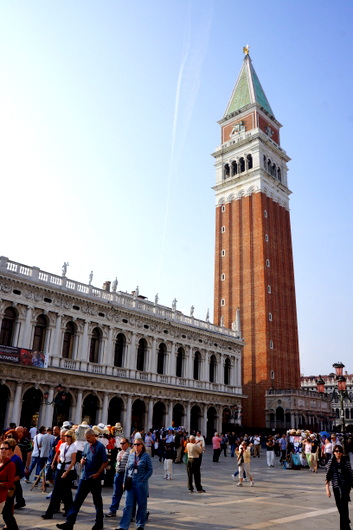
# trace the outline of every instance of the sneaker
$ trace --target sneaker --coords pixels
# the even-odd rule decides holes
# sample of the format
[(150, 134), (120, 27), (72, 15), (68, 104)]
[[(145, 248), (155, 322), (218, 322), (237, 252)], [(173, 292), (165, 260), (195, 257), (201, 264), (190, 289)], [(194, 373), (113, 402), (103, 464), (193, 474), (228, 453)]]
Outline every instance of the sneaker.
[(52, 495), (52, 492), (50, 492), (46, 497), (46, 499), (50, 499)]
[(112, 512), (110, 511), (107, 513), (105, 513), (105, 517), (116, 517), (116, 512)]
[(236, 484), (238, 485), (236, 486), (242, 486), (244, 485), (240, 482)]
[(26, 478), (25, 481), (27, 484), (31, 484), (32, 482), (32, 481)]
[(232, 478), (235, 482), (236, 480), (236, 476), (235, 475), (231, 475)]
[(14, 506), (15, 509), (20, 509), (26, 506), (26, 502), (24, 501), (19, 503), (16, 503)]
[(251, 481), (250, 484), (251, 487), (255, 486), (254, 485), (254, 481)]
[(199, 489), (201, 490), (197, 490), (199, 494), (200, 493), (204, 493), (207, 492), (203, 489)]

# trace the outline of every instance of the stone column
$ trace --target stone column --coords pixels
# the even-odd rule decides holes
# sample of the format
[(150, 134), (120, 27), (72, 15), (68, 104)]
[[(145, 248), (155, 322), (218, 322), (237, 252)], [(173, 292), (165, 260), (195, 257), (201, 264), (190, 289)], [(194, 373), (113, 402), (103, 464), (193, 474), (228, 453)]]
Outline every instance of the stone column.
[[(11, 392), (8, 401), (6, 411), (4, 419), (4, 426), (5, 426), (9, 425), (10, 422), (14, 421), (13, 418), (14, 402), (14, 398), (11, 397)], [(18, 425), (17, 421), (16, 424)]]
[(11, 421), (19, 425), (21, 414), (22, 395), (23, 385), (21, 382), (16, 385), (15, 394)]
[(79, 359), (84, 362), (88, 362), (88, 329), (89, 323), (85, 320), (84, 325), (83, 333), (82, 335), (81, 346), (79, 354)]
[(132, 332), (131, 336), (131, 340), (130, 347), (128, 352), (127, 367), (128, 368), (132, 370), (136, 370), (136, 333)]
[(80, 424), (82, 420), (82, 412), (83, 396), (83, 392), (82, 390), (78, 390), (77, 395), (76, 406), (74, 414), (74, 423), (76, 424)]
[(107, 424), (108, 420), (108, 413), (109, 401), (109, 397), (107, 393), (104, 393), (102, 408), (101, 420), (100, 421), (105, 425)]
[(191, 406), (190, 401), (188, 401), (186, 405), (186, 416), (185, 427), (188, 432), (190, 432), (190, 428), (191, 420), (190, 422)]
[(203, 417), (202, 422), (201, 431), (202, 437), (203, 435), (206, 440), (207, 432), (207, 416), (208, 406), (209, 405), (205, 404), (203, 406)]
[(132, 404), (132, 400), (131, 395), (127, 395), (127, 401), (125, 415), (125, 419), (123, 427), (125, 436), (129, 439), (130, 438), (131, 430), (131, 424)]
[(154, 337), (152, 341), (152, 347), (149, 352), (148, 363), (147, 370), (150, 374), (155, 375), (157, 371), (157, 359), (156, 342), (156, 338)]
[(192, 381), (193, 377), (193, 351), (191, 347), (189, 346), (185, 349), (187, 350), (187, 354), (186, 373), (186, 378), (190, 380), (191, 379)]
[(147, 429), (149, 429), (153, 427), (152, 423), (153, 419), (153, 407), (154, 405), (153, 400), (151, 397), (148, 402), (148, 410), (147, 425)]
[(55, 330), (52, 335), (52, 339), (51, 344), (49, 348), (49, 354), (52, 358), (52, 365), (56, 367), (60, 366), (61, 349), (60, 349), (62, 333), (61, 325), (62, 321), (62, 315), (58, 313), (57, 317)]
[(173, 410), (173, 402), (171, 401), (170, 400), (168, 408), (168, 412), (166, 420), (166, 424), (165, 427), (167, 427), (172, 426)]
[(113, 366), (114, 362), (114, 354), (113, 333), (113, 328), (109, 327), (108, 334), (107, 343), (105, 349), (104, 355), (102, 360), (102, 364), (108, 366)]
[(28, 306), (26, 311), (25, 322), (23, 326), (21, 326), (21, 329), (19, 339), (19, 347), (24, 348), (31, 349), (30, 345), (32, 322), (33, 307), (29, 306)]
[(174, 377), (175, 377), (176, 373), (176, 358), (175, 347), (175, 343), (173, 342), (171, 346), (171, 348), (168, 366), (168, 370), (167, 375)]
[[(54, 406), (53, 404), (46, 404), (42, 407), (44, 408), (43, 412), (44, 424), (47, 428), (52, 426), (54, 410)], [(54, 388), (50, 387), (48, 392), (48, 396), (47, 401), (50, 403), (53, 401), (54, 395)]]

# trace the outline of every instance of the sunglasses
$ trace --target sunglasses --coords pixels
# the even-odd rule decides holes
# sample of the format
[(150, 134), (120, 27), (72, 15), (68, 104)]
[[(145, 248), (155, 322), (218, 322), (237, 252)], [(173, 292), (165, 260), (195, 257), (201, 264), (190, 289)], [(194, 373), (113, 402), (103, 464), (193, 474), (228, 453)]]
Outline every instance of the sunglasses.
[(143, 444), (139, 443), (134, 443), (134, 446), (140, 446)]
[(338, 449), (337, 449), (333, 452), (336, 452), (343, 453), (343, 451)]
[(126, 444), (128, 442), (120, 442), (120, 445)]
[(0, 448), (0, 450), (5, 451), (6, 449), (6, 451), (10, 449), (8, 448)]

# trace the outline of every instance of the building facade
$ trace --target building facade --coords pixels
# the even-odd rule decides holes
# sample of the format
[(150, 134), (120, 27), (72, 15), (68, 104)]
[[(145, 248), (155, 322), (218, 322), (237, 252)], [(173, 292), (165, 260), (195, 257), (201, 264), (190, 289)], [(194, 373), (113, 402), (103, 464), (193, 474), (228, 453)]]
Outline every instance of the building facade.
[(326, 431), (331, 431), (333, 426), (331, 405), (328, 400), (314, 389), (303, 389), (270, 389), (266, 391), (266, 427), (277, 432), (278, 430), (283, 431), (290, 429), (302, 429), (315, 432)]
[(176, 304), (169, 308), (147, 300), (136, 292), (129, 294), (116, 291), (116, 285), (106, 282), (103, 290), (68, 279), (64, 265), (62, 277), (0, 257), (0, 374), (1, 428), (12, 422), (28, 426), (32, 423), (51, 425), (68, 419), (77, 423), (86, 420), (89, 424), (121, 422), (127, 434), (134, 428), (145, 428), (182, 425), (188, 429), (199, 429), (209, 437), (216, 430), (240, 424), (243, 399), (241, 380), (241, 360), (243, 345), (239, 333), (183, 314), (176, 309)]
[[(334, 373), (323, 376), (301, 376), (301, 387), (306, 390), (313, 391), (317, 391), (317, 380), (322, 378), (325, 384), (325, 391), (326, 397), (330, 405), (332, 429), (341, 430), (342, 423), (341, 416), (341, 411), (340, 398), (337, 389), (337, 379)], [(353, 375), (349, 375), (346, 370), (344, 376), (346, 378), (347, 388), (347, 398), (343, 400), (343, 411), (346, 427), (353, 426)]]
[(215, 195), (216, 201), (214, 309), (214, 322), (232, 329), (236, 327), (236, 314), (239, 312), (245, 344), (243, 355), (243, 392), (248, 398), (244, 403), (244, 423), (247, 427), (266, 427), (266, 390), (271, 389), (300, 389), (300, 372), (296, 304), (289, 206), (289, 191), (287, 179), (287, 165), (289, 158), (280, 143), (280, 124), (276, 119), (251, 62), (250, 56), (246, 53), (240, 73), (224, 115), (219, 123), (221, 128), (221, 144), (214, 152), (216, 175)]

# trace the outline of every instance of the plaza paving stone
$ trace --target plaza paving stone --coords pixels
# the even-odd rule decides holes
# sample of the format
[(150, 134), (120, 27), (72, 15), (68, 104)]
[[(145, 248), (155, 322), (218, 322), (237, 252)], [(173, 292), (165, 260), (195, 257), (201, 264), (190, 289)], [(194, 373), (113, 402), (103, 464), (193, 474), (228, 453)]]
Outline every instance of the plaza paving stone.
[[(274, 468), (267, 468), (265, 450), (260, 458), (252, 459), (251, 469), (255, 485), (251, 488), (249, 482), (244, 482), (244, 487), (237, 487), (231, 476), (235, 468), (235, 458), (221, 456), (219, 463), (212, 463), (212, 449), (208, 446), (202, 462), (202, 484), (207, 493), (188, 493), (185, 464), (173, 465), (173, 480), (167, 481), (163, 479), (163, 464), (155, 457), (153, 461), (154, 473), (150, 480), (150, 496), (148, 504), (150, 517), (145, 529), (194, 530), (273, 529), (284, 530), (303, 529), (314, 530), (318, 529), (334, 530), (339, 528), (339, 521), (334, 499), (327, 499), (325, 492), (325, 471), (321, 468), (316, 475), (307, 469), (297, 470), (284, 470), (276, 459)], [(43, 520), (39, 517), (44, 512), (49, 501), (44, 498), (46, 494), (37, 487), (30, 491), (31, 485), (23, 483), (25, 498), (28, 506), (16, 512), (16, 518), (21, 530), (38, 529), (50, 530), (56, 527), (56, 523), (65, 521), (61, 514), (55, 514), (52, 520)], [(94, 523), (94, 508), (90, 494), (86, 500), (78, 516), (75, 530), (90, 530)], [(117, 518), (105, 518), (104, 529), (111, 530), (118, 527), (122, 510), (120, 506)], [(103, 491), (104, 510), (108, 511), (113, 488), (105, 487)], [(130, 528), (136, 527), (135, 523), (131, 523)]]

